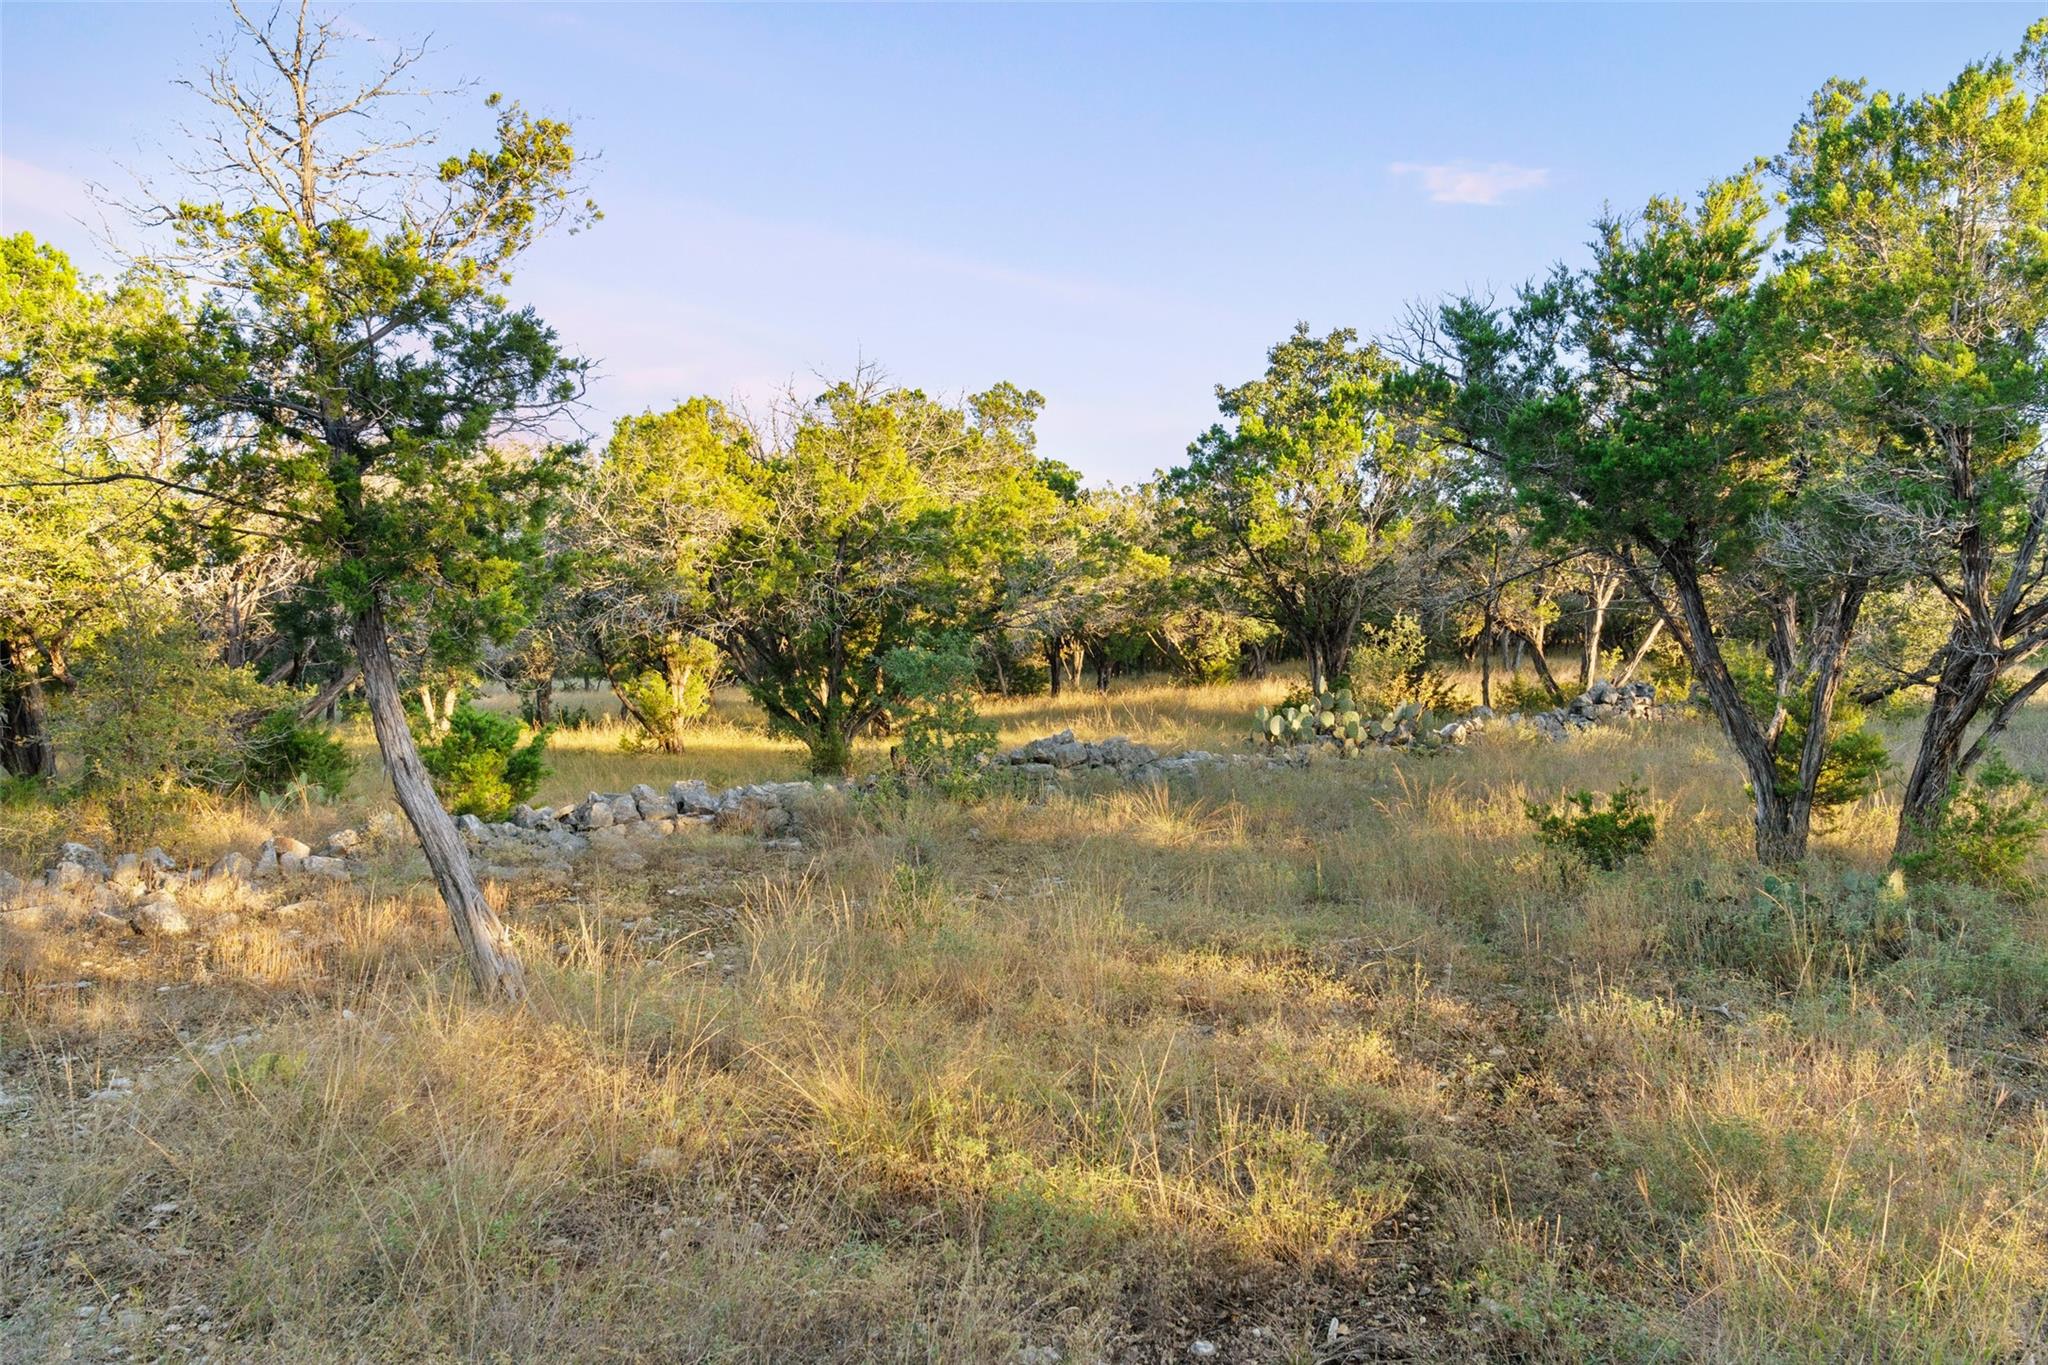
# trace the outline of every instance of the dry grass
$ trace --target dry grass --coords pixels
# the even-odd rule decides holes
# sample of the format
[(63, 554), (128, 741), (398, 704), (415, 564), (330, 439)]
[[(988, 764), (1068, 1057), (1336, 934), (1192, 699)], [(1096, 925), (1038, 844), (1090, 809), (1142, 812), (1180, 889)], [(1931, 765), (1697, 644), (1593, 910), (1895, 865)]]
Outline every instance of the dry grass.
[[(300, 906), (196, 905), (205, 933), (181, 945), (18, 934), (6, 944), (0, 1160), (0, 1357), (264, 1360), (1181, 1361), (1198, 1335), (1233, 1360), (2016, 1360), (2041, 1349), (2048, 1277), (2048, 939), (2040, 907), (1933, 897), (1905, 939), (1870, 937), (1857, 917), (1886, 832), (1883, 809), (1855, 812), (1823, 841), (1807, 899), (1759, 900), (1735, 774), (1708, 728), (1686, 721), (1554, 747), (1496, 737), (1443, 760), (1381, 756), (1289, 774), (1223, 774), (1174, 790), (1108, 788), (967, 805), (878, 801), (824, 809), (802, 855), (705, 833), (654, 845), (644, 869), (585, 862), (569, 881), (499, 888), (538, 991), (516, 1014), (472, 1003), (419, 869), (394, 855), (372, 882), (300, 890)], [(1058, 729), (1217, 749), (1272, 686), (1199, 692), (1158, 687), (996, 706), (1006, 741)], [(1651, 860), (1615, 876), (1571, 874), (1533, 847), (1521, 801), (1642, 773), (1665, 827)], [(578, 745), (560, 753), (557, 797), (681, 775), (788, 775), (801, 757), (730, 716), (682, 761)]]

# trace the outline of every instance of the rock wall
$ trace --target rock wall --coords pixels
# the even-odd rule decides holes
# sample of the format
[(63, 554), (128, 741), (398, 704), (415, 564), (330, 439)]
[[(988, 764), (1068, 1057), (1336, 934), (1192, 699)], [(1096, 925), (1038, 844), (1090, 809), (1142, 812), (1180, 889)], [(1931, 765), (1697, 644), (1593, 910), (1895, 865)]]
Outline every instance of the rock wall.
[[(644, 784), (620, 794), (593, 793), (562, 808), (518, 806), (507, 821), (489, 823), (469, 814), (456, 819), (480, 874), (507, 880), (538, 869), (566, 869), (570, 860), (598, 845), (630, 859), (632, 841), (671, 835), (701, 826), (760, 837), (772, 848), (800, 849), (805, 807), (832, 793), (872, 789), (875, 779), (854, 783), (796, 781), (742, 785), (715, 790), (700, 780), (675, 781), (665, 792)], [(66, 842), (41, 877), (27, 884), (0, 871), (0, 908), (0, 927), (34, 928), (52, 919), (86, 912), (102, 927), (171, 938), (189, 931), (177, 903), (182, 890), (197, 884), (264, 883), (298, 876), (347, 881), (365, 871), (366, 835), (350, 827), (330, 833), (318, 849), (286, 836), (268, 839), (251, 858), (231, 851), (206, 869), (182, 865), (158, 847), (109, 859), (89, 844)], [(1035, 786), (1096, 772), (1127, 781), (1162, 781), (1215, 769), (1297, 767), (1342, 749), (1330, 736), (1311, 743), (1223, 754), (1199, 750), (1168, 754), (1123, 737), (1084, 742), (1065, 729), (992, 758), (994, 772)], [(1660, 714), (1654, 688), (1644, 682), (1620, 687), (1598, 682), (1566, 706), (1537, 714), (1497, 716), (1484, 706), (1431, 731), (1433, 740), (1456, 746), (1490, 727), (1519, 727), (1555, 741), (1604, 725), (1651, 719)], [(1375, 743), (1396, 748), (1415, 741), (1417, 731), (1398, 727)], [(385, 816), (393, 839), (405, 837), (394, 817)]]

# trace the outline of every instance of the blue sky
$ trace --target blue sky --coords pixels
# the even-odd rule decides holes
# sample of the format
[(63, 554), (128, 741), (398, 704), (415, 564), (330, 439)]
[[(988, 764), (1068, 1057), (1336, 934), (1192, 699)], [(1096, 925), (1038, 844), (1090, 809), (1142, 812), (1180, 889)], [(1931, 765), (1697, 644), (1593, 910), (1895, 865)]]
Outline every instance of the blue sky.
[[(1652, 193), (1683, 193), (1782, 145), (1811, 90), (1837, 73), (1912, 92), (1942, 83), (1967, 61), (2014, 48), (2039, 6), (972, 7), (353, 4), (339, 11), (375, 39), (433, 37), (436, 82), (469, 77), (575, 123), (580, 144), (599, 152), (592, 189), (608, 216), (591, 234), (550, 240), (529, 259), (515, 288), (600, 366), (587, 424), (701, 393), (761, 403), (789, 383), (807, 391), (866, 357), (927, 391), (956, 395), (1007, 378), (1047, 395), (1040, 445), (1100, 480), (1134, 480), (1172, 463), (1213, 416), (1213, 385), (1249, 378), (1296, 319), (1371, 333), (1394, 326), (1408, 302), (1462, 288), (1508, 287), (1580, 248), (1602, 203), (1633, 207)], [(0, 27), (0, 227), (33, 231), (99, 269), (84, 183), (132, 184), (126, 168), (160, 168), (198, 104), (173, 83), (209, 53), (223, 13), (205, 5), (7, 4)]]

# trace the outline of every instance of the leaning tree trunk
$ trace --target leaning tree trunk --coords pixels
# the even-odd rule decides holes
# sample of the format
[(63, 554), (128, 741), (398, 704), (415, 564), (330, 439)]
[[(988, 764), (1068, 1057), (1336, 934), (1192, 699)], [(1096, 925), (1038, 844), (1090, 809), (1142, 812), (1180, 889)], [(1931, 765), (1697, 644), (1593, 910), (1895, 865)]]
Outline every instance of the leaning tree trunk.
[(1517, 627), (1510, 628), (1526, 649), (1526, 656), (1532, 664), (1541, 683), (1554, 701), (1562, 705), (1566, 700), (1562, 687), (1556, 680), (1549, 666), (1545, 649), (1539, 638), (1532, 633)]
[(484, 993), (517, 1000), (525, 995), (524, 969), (511, 950), (504, 926), (481, 893), (469, 863), (468, 852), (454, 824), (435, 793), (408, 726), (380, 601), (373, 599), (352, 624), (374, 731), (400, 805), (412, 826), (437, 883), (473, 977)]

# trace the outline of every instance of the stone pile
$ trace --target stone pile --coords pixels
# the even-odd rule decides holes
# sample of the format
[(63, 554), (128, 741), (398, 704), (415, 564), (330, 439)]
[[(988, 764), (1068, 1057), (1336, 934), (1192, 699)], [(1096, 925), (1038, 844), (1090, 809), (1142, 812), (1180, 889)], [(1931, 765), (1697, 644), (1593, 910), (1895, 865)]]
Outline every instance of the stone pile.
[[(861, 786), (795, 780), (713, 789), (700, 780), (685, 780), (662, 790), (642, 784), (625, 793), (590, 793), (579, 802), (557, 808), (520, 805), (505, 822), (487, 822), (468, 814), (456, 821), (482, 874), (510, 879), (539, 866), (557, 870), (595, 845), (618, 849), (629, 841), (666, 836), (701, 827), (762, 837), (772, 848), (800, 849), (804, 812), (815, 799)], [(290, 837), (269, 838), (252, 859), (231, 851), (208, 868), (182, 867), (159, 847), (108, 858), (84, 843), (65, 843), (42, 876), (29, 884), (0, 871), (0, 925), (29, 928), (82, 904), (106, 926), (171, 938), (190, 931), (178, 904), (181, 890), (200, 883), (248, 883), (307, 876), (346, 882), (364, 870), (365, 837), (352, 828), (331, 833), (318, 849)], [(1343, 746), (1329, 735), (1309, 744), (1227, 754), (1196, 750), (1170, 755), (1124, 737), (1084, 742), (1067, 729), (993, 757), (995, 771), (1038, 784), (1098, 773), (1126, 781), (1158, 781), (1221, 768), (1267, 769), (1299, 766)], [(1425, 733), (1415, 717), (1392, 728), (1376, 742), (1397, 747), (1426, 740), (1432, 746), (1461, 743), (1493, 725), (1520, 726), (1557, 741), (1604, 724), (1652, 718), (1659, 714), (1654, 687), (1644, 682), (1618, 686), (1602, 682), (1554, 711), (1498, 717), (1485, 706)]]
[[(1108, 773), (1131, 781), (1183, 776), (1205, 769), (1227, 767), (1273, 768), (1300, 765), (1319, 753), (1343, 751), (1343, 742), (1333, 735), (1320, 735), (1308, 743), (1222, 755), (1199, 750), (1169, 755), (1122, 737), (1093, 742), (1079, 741), (1069, 729), (996, 755), (991, 761), (998, 771), (1042, 782), (1092, 773)], [(1404, 715), (1368, 742), (1383, 747), (1459, 745), (1492, 726), (1520, 726), (1557, 741), (1599, 725), (1654, 718), (1659, 714), (1654, 686), (1645, 682), (1616, 686), (1598, 682), (1565, 706), (1541, 713), (1499, 715), (1483, 705), (1445, 724), (1424, 730), (1420, 713)]]
[(1591, 729), (1599, 725), (1628, 721), (1655, 719), (1659, 713), (1655, 686), (1646, 682), (1633, 682), (1617, 686), (1600, 680), (1563, 707), (1514, 718), (1554, 739), (1563, 739), (1575, 732)]

